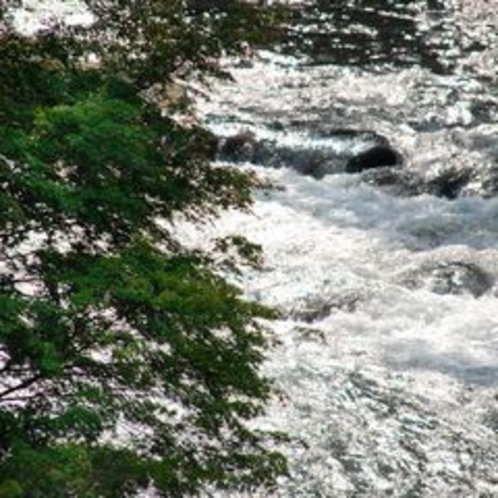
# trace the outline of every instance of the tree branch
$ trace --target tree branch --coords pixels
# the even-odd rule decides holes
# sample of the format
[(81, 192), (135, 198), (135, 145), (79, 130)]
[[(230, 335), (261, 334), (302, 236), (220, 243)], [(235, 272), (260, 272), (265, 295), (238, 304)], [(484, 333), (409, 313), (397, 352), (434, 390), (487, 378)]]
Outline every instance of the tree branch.
[(24, 389), (30, 386), (35, 383), (43, 377), (39, 374), (29, 378), (17, 385), (0, 392), (0, 402), (3, 402), (3, 398), (16, 391)]

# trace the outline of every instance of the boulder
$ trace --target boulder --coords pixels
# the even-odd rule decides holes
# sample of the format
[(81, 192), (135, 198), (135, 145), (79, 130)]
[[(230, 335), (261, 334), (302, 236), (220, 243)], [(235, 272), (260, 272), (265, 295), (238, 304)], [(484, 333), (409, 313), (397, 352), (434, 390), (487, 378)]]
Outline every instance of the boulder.
[(414, 271), (410, 271), (401, 281), (410, 288), (422, 288), (438, 294), (471, 295), (475, 297), (479, 297), (488, 291), (493, 286), (493, 282), (491, 278), (486, 272), (473, 262), (457, 261), (450, 261), (434, 263), (429, 263)]
[(365, 170), (388, 166), (399, 166), (403, 162), (400, 154), (388, 145), (376, 145), (368, 149), (355, 155), (348, 160), (345, 167), (345, 171), (348, 173), (359, 173)]
[(348, 128), (335, 128), (325, 125), (319, 125), (314, 127), (313, 134), (321, 138), (332, 138), (344, 142), (348, 141), (351, 142), (360, 142), (372, 146), (381, 146), (390, 147), (390, 142), (386, 137), (374, 131)]
[(468, 185), (472, 177), (472, 172), (468, 169), (458, 169), (454, 168), (443, 172), (438, 176), (430, 180), (425, 187), (425, 191), (430, 194), (439, 197), (443, 197), (452, 200), (456, 199), (464, 188)]
[[(424, 178), (416, 172), (404, 169), (389, 167), (379, 167), (362, 171), (360, 179), (366, 183), (380, 187), (393, 195), (406, 197), (427, 194), (448, 199), (453, 200), (459, 197), (473, 179), (472, 171), (468, 169), (453, 169), (444, 171), (439, 175), (428, 180)], [(488, 184), (485, 191), (490, 191), (492, 188)]]
[(403, 169), (390, 167), (380, 167), (378, 168), (364, 170), (361, 174), (361, 180), (366, 183), (380, 188), (392, 195), (402, 197), (409, 197), (419, 195), (424, 192), (422, 177), (414, 172)]
[(244, 131), (228, 137), (221, 138), (219, 144), (217, 158), (220, 160), (237, 163), (246, 162), (250, 162), (259, 165), (277, 167), (281, 165), (278, 150), (275, 141), (262, 139), (258, 140), (253, 132), (248, 131)]
[(485, 198), (492, 198), (498, 196), (498, 163), (489, 168), (482, 174), (482, 178), (480, 184), (480, 194)]
[(257, 141), (254, 133), (248, 131), (244, 131), (228, 137), (221, 139), (219, 144), (218, 157), (221, 160), (233, 162), (252, 162), (254, 157), (255, 149)]
[(308, 323), (311, 323), (323, 320), (334, 313), (340, 311), (348, 313), (353, 313), (364, 298), (362, 294), (356, 291), (347, 291), (342, 293), (327, 295), (317, 295), (309, 296), (296, 304), (290, 312), (290, 318)]
[(326, 148), (305, 148), (299, 149), (284, 147), (277, 150), (277, 152), (280, 164), (290, 167), (304, 175), (311, 176), (317, 179), (323, 178), (326, 174), (337, 173), (341, 171), (341, 160), (335, 152)]
[[(252, 131), (243, 131), (231, 136), (220, 139), (220, 145), (218, 151), (218, 159), (236, 163), (249, 162), (263, 166), (278, 167), (289, 167), (305, 175), (320, 179), (329, 174), (346, 172), (357, 173), (374, 168), (398, 166), (402, 163), (402, 156), (390, 146), (386, 138), (374, 132), (362, 130), (342, 129), (330, 130), (315, 133), (316, 138), (332, 140), (318, 144), (308, 140), (304, 146), (290, 146), (279, 144), (277, 140), (258, 139)], [(355, 149), (362, 151), (354, 154)]]

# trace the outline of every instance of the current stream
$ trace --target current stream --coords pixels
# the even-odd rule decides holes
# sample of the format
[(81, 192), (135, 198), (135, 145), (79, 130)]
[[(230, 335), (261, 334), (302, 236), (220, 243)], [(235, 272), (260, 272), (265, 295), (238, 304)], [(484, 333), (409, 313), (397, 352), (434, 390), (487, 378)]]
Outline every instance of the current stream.
[[(234, 167), (250, 168), (278, 184), (280, 189), (259, 194), (251, 214), (229, 213), (211, 227), (182, 227), (184, 239), (206, 247), (214, 237), (238, 232), (264, 247), (264, 267), (230, 276), (250, 297), (279, 308), (283, 317), (272, 326), (279, 344), (269, 351), (266, 370), (283, 392), (260, 425), (288, 432), (294, 441), (284, 448), (291, 464), (291, 478), (282, 480), (275, 498), (385, 497), (498, 497), (498, 74), (498, 7), (494, 0), (316, 1), (297, 6), (294, 23), (280, 49), (256, 51), (243, 60), (226, 61), (235, 80), (218, 82), (198, 104), (199, 117), (223, 142), (219, 161), (234, 161)], [(392, 151), (386, 165), (368, 163), (368, 151), (377, 146)]]
[[(280, 51), (259, 51), (248, 60), (230, 61), (234, 81), (219, 83), (199, 107), (204, 122), (228, 144), (221, 159), (236, 161), (236, 167), (251, 168), (280, 185), (282, 190), (258, 195), (252, 215), (229, 214), (213, 227), (187, 233), (196, 243), (207, 244), (211, 236), (237, 232), (264, 246), (264, 267), (234, 278), (249, 296), (279, 308), (285, 317), (273, 327), (281, 344), (269, 352), (267, 370), (286, 396), (272, 408), (263, 425), (288, 432), (296, 441), (285, 449), (291, 463), (292, 478), (282, 481), (277, 497), (497, 497), (498, 493), (498, 107), (498, 5), (481, 0), (391, 2), (377, 1), (319, 2), (297, 10), (296, 23)], [(348, 173), (349, 160), (385, 140), (401, 156), (400, 165)]]

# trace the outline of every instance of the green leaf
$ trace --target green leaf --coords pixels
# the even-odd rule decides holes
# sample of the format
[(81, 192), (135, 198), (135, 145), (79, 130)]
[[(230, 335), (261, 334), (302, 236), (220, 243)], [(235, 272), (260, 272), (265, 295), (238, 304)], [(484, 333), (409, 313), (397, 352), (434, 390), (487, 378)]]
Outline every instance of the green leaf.
[[(277, 435), (252, 430), (254, 418), (261, 414), (273, 393), (272, 381), (260, 373), (269, 342), (261, 320), (275, 317), (274, 311), (244, 298), (240, 290), (226, 282), (213, 254), (184, 248), (167, 222), (179, 215), (193, 222), (206, 222), (227, 208), (249, 209), (254, 189), (265, 186), (256, 176), (233, 168), (211, 165), (217, 139), (197, 125), (185, 127), (148, 97), (152, 85), (167, 83), (181, 72), (219, 73), (215, 59), (225, 51), (238, 50), (240, 39), (258, 40), (260, 28), (274, 15), (237, 1), (214, 2), (208, 11), (195, 2), (152, 0), (111, 2), (85, 1), (96, 19), (92, 27), (58, 27), (26, 39), (9, 28), (6, 3), (1, 4), (0, 65), (0, 452), (0, 496), (85, 498), (139, 496), (151, 485), (162, 496), (193, 496), (209, 488), (250, 490), (261, 486), (270, 490), (286, 467), (282, 456), (268, 449), (278, 441)], [(235, 253), (234, 262), (257, 264), (262, 255), (257, 246), (236, 235), (217, 249)], [(97, 55), (100, 63), (90, 68), (89, 55)]]

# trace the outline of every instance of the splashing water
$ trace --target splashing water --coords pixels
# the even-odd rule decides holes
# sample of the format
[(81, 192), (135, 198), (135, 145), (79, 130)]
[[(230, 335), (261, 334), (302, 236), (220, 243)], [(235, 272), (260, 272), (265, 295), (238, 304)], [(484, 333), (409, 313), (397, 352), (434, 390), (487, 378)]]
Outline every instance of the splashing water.
[[(264, 268), (236, 278), (249, 296), (278, 307), (285, 317), (274, 326), (281, 345), (269, 353), (267, 368), (285, 394), (284, 401), (275, 404), (262, 425), (288, 432), (295, 439), (286, 449), (291, 463), (291, 478), (282, 482), (276, 497), (392, 496), (415, 497), (498, 496), (498, 285), (498, 202), (494, 181), (498, 149), (496, 62), (498, 54), (498, 15), (484, 2), (409, 2), (406, 8), (379, 1), (374, 7), (367, 2), (351, 2), (341, 8), (325, 2), (302, 14), (280, 54), (260, 51), (254, 59), (232, 68), (236, 82), (217, 83), (212, 97), (199, 105), (205, 122), (221, 137), (250, 132), (255, 142), (287, 152), (280, 163), (237, 165), (256, 170), (281, 185), (283, 190), (258, 196), (252, 215), (230, 214), (212, 229), (186, 230), (185, 237), (202, 244), (215, 234), (242, 233), (263, 246), (266, 257)], [(364, 135), (339, 136), (334, 130), (367, 130), (383, 136), (403, 157), (402, 174), (416, 177), (422, 186), (414, 191), (370, 181), (367, 174), (345, 174), (340, 168), (318, 180), (294, 170), (290, 155), (306, 160), (303, 149), (350, 156), (362, 149)], [(469, 179), (453, 196), (426, 187), (454, 172), (469, 172)]]

